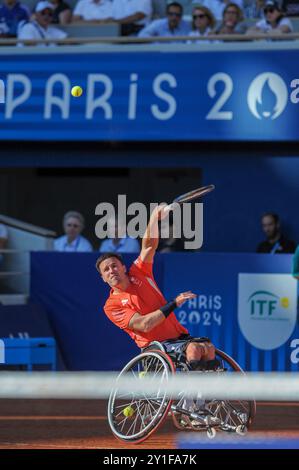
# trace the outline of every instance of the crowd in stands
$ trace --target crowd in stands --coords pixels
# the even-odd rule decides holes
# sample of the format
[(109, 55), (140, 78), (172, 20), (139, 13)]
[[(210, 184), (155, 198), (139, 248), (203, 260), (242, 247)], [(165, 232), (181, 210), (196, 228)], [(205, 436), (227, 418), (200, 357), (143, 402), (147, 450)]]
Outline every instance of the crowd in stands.
[[(299, 279), (299, 246), (292, 240), (288, 239), (282, 230), (279, 215), (272, 212), (266, 212), (261, 217), (261, 229), (265, 238), (256, 246), (256, 253), (273, 254), (294, 254), (293, 263), (293, 275)], [(62, 221), (63, 235), (54, 240), (54, 251), (75, 253), (78, 252), (92, 252), (94, 249), (89, 240), (82, 235), (85, 227), (85, 221), (83, 215), (77, 211), (68, 211), (64, 216)], [(107, 224), (107, 236), (95, 249), (102, 253), (108, 252), (121, 253), (138, 253), (140, 250), (140, 244), (137, 239), (129, 237), (126, 233), (126, 228), (117, 217), (108, 219)], [(174, 236), (174, 226), (171, 222), (169, 232), (169, 238), (165, 239), (161, 238), (158, 250), (162, 253), (167, 253), (184, 251), (184, 245), (183, 240)], [(0, 272), (3, 259), (1, 251), (6, 249), (8, 244), (8, 232), (6, 226), (0, 222)]]
[(163, 17), (157, 17), (157, 13), (153, 7), (154, 0), (78, 0), (73, 9), (65, 0), (45, 0), (37, 2), (33, 11), (29, 10), (28, 6), (16, 0), (3, 0), (0, 9), (0, 38), (18, 37), (20, 39), (64, 39), (67, 35), (59, 26), (71, 24), (93, 24), (118, 23), (122, 36), (138, 36), (142, 38), (168, 36), (207, 36), (211, 34), (252, 34), (264, 35), (271, 33), (282, 35), (293, 31), (292, 21), (287, 17), (299, 15), (299, 0), (201, 0), (191, 1), (193, 9), (191, 15), (184, 15), (183, 5), (179, 2), (168, 2), (161, 0), (165, 5), (165, 12)]
[[(296, 243), (285, 236), (282, 232), (280, 218), (276, 213), (270, 212), (262, 214), (261, 221), (261, 228), (266, 239), (259, 243), (256, 249), (256, 253), (281, 254), (287, 254), (294, 253), (296, 249)], [(68, 211), (63, 218), (63, 225), (64, 235), (55, 240), (54, 248), (56, 251), (77, 252), (88, 252), (93, 251), (92, 244), (81, 235), (85, 224), (83, 215), (75, 211)], [(135, 253), (139, 252), (140, 248), (139, 242), (135, 239), (130, 237), (126, 234), (126, 228), (117, 217), (107, 219), (107, 238), (103, 240), (98, 248), (100, 252)], [(169, 238), (160, 240), (159, 251), (165, 253), (179, 251), (184, 251), (184, 246), (181, 238), (179, 239), (174, 236), (174, 229), (173, 222), (170, 223)]]

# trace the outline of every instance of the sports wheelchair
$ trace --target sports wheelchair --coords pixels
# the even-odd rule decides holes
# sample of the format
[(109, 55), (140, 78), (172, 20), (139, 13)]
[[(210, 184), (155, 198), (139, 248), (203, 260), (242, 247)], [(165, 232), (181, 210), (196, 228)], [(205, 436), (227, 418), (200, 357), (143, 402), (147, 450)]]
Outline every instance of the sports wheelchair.
[[(146, 381), (144, 397), (134, 396), (134, 392), (120, 393), (116, 388), (111, 391), (108, 404), (108, 422), (115, 437), (124, 442), (135, 444), (143, 442), (159, 428), (170, 413), (175, 427), (181, 430), (206, 431), (208, 438), (214, 438), (217, 430), (245, 435), (253, 420), (257, 409), (254, 401), (203, 400), (201, 406), (197, 408), (198, 401), (186, 397), (184, 391), (178, 398), (174, 399), (158, 389), (156, 394), (146, 395)], [(121, 371), (118, 378), (125, 374), (131, 374), (138, 380), (143, 379), (148, 374), (154, 378), (159, 378), (160, 382), (168, 380), (171, 374), (178, 372), (187, 373), (191, 372), (184, 355), (175, 353), (166, 353), (162, 344), (155, 340), (137, 356), (132, 359)], [(191, 371), (198, 374), (205, 373), (239, 372), (244, 373), (240, 366), (228, 354), (216, 348), (215, 355), (217, 366), (213, 370)]]

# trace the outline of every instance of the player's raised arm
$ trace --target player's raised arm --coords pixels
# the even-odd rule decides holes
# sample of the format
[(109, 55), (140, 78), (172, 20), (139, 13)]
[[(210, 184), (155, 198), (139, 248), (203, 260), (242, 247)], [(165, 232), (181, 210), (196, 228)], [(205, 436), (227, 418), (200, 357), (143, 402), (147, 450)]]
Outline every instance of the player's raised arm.
[(142, 240), (142, 247), (140, 255), (141, 259), (145, 262), (152, 262), (159, 243), (159, 229), (158, 222), (167, 216), (167, 213), (164, 212), (164, 208), (167, 204), (161, 204), (155, 208), (150, 217), (148, 225)]

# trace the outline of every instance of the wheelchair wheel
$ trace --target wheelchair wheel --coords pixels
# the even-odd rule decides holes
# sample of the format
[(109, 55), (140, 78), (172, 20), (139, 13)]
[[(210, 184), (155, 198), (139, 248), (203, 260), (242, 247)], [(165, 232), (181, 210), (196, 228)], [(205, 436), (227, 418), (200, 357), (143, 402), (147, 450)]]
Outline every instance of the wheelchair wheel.
[[(255, 401), (239, 400), (240, 401), (234, 400), (213, 400), (206, 403), (206, 407), (213, 416), (219, 419), (221, 423), (219, 428), (224, 431), (229, 431), (244, 435), (251, 425), (256, 413), (256, 405)], [(234, 359), (224, 352), (220, 350), (216, 349), (216, 357), (222, 365), (225, 372), (235, 372), (244, 373), (244, 372)]]
[[(244, 400), (240, 401), (216, 400), (207, 400), (200, 404), (198, 412), (198, 416), (205, 419), (194, 419), (196, 411), (197, 401), (188, 399), (187, 403), (183, 392), (181, 396), (176, 402), (174, 406), (182, 411), (172, 413), (173, 420), (175, 427), (181, 430), (207, 431), (208, 437), (213, 438), (216, 433), (216, 429), (229, 432), (235, 432), (244, 436), (252, 423), (256, 412), (256, 405), (254, 401), (248, 401)], [(216, 360), (217, 358), (221, 366), (214, 372), (193, 372), (200, 374), (210, 373), (235, 372), (244, 373), (240, 366), (227, 354), (220, 350), (216, 349)], [(193, 411), (192, 420), (189, 413), (184, 413), (182, 409), (186, 407), (188, 401), (188, 411)], [(186, 365), (184, 373), (194, 373), (189, 371)]]
[[(119, 439), (126, 442), (137, 443), (142, 442), (158, 429), (166, 417), (171, 404), (171, 399), (165, 392), (158, 390), (153, 395), (146, 392), (146, 380), (145, 384), (143, 396), (135, 396), (134, 392), (120, 393), (116, 388), (111, 392), (108, 404), (108, 421), (113, 434)], [(159, 378), (161, 384), (169, 379), (169, 377), (174, 371), (174, 367), (169, 357), (164, 352), (152, 350), (152, 351), (144, 352), (132, 359), (119, 374), (118, 378), (124, 374), (131, 374), (137, 381), (146, 379), (146, 375), (149, 373), (151, 378)]]

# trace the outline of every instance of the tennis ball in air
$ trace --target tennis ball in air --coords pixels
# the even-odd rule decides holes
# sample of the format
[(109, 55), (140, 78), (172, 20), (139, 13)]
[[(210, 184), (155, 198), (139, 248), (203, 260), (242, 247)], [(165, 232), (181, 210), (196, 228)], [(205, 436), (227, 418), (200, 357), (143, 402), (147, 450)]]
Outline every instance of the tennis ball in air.
[(135, 411), (134, 410), (131, 406), (126, 406), (128, 407), (124, 408), (123, 412), (124, 416), (128, 417), (132, 417), (133, 416)]
[(290, 304), (290, 302), (288, 298), (286, 297), (282, 297), (280, 300), (281, 306), (284, 308), (288, 308)]
[(140, 372), (139, 373), (139, 378), (141, 379), (145, 377), (146, 375), (146, 371), (142, 371)]
[(82, 95), (83, 91), (81, 87), (79, 86), (74, 86), (71, 90), (71, 92), (72, 96), (76, 97), (80, 97)]

